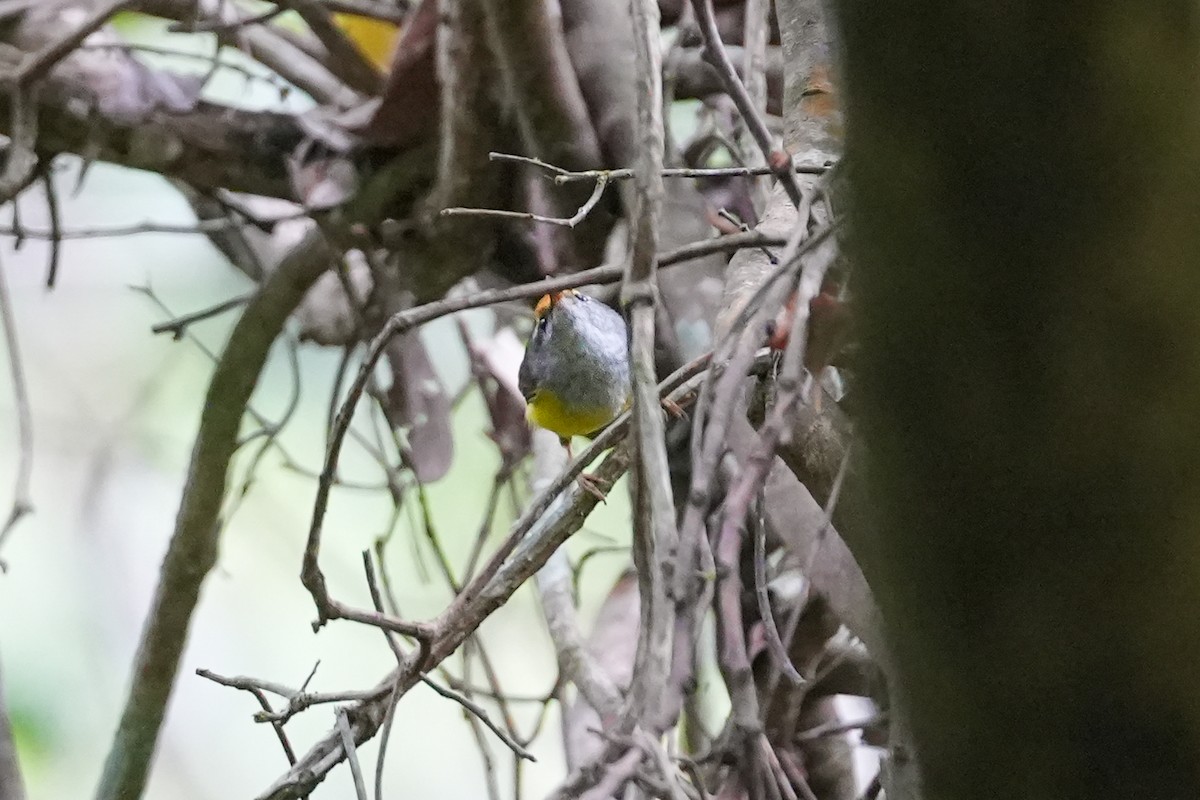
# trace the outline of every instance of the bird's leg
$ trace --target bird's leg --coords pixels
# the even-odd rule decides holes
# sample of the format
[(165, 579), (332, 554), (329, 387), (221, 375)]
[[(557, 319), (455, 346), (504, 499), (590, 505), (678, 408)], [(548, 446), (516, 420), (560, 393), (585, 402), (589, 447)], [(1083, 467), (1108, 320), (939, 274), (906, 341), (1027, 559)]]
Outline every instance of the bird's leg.
[[(582, 489), (595, 497), (601, 502), (606, 503), (607, 499), (606, 494), (600, 489), (592, 478), (586, 474), (582, 473), (575, 480)], [(569, 462), (574, 460), (570, 438), (561, 436), (560, 440), (566, 451)]]

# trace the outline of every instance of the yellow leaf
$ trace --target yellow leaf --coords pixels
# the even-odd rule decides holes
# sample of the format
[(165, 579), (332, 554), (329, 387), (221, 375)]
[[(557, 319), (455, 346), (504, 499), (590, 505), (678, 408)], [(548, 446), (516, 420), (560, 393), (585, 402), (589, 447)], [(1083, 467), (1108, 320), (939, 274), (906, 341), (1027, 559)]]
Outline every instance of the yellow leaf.
[(393, 50), (399, 35), (400, 28), (393, 23), (353, 14), (339, 13), (333, 15), (336, 23), (347, 35), (364, 55), (380, 69), (386, 71), (390, 65)]

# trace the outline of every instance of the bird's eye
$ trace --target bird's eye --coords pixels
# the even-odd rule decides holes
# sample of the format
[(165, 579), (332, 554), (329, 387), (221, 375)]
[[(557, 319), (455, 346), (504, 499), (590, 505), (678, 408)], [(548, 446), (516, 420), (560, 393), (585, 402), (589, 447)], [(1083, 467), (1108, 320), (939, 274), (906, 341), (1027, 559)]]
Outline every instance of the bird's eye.
[(536, 329), (538, 334), (544, 335), (548, 329), (549, 325), (549, 314), (545, 314), (540, 318), (538, 320)]
[(578, 296), (581, 301), (586, 302), (590, 302), (591, 300), (592, 299), (588, 296), (584, 294), (579, 294)]

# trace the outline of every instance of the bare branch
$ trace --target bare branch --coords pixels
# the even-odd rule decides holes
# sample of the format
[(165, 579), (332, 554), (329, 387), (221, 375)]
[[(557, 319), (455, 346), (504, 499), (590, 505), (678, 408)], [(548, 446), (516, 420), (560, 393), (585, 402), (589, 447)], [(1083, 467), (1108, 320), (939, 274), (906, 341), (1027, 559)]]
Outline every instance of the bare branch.
[(107, 23), (109, 19), (118, 12), (132, 5), (131, 0), (106, 0), (93, 6), (88, 15), (77, 28), (50, 43), (37, 52), (24, 58), (7, 79), (14, 87), (24, 87), (45, 76), (57, 64), (72, 53), (84, 39)]
[(245, 221), (229, 217), (201, 220), (194, 223), (171, 224), (148, 221), (126, 225), (97, 228), (87, 228), (57, 231), (11, 226), (0, 226), (0, 234), (35, 240), (68, 240), (117, 237), (146, 234), (205, 235), (249, 225), (259, 226), (308, 217), (308, 212), (297, 212), (269, 220)]
[[(302, 581), (313, 597), (318, 613), (316, 628), (333, 618), (349, 618), (398, 631), (426, 637), (431, 633), (427, 629), (409, 627), (395, 618), (353, 610), (335, 601), (329, 595), (319, 563), (321, 532), (331, 489), (335, 481), (342, 444), (349, 430), (356, 406), (365, 391), (373, 371), (391, 339), (433, 320), (455, 312), (510, 300), (536, 297), (547, 292), (596, 282), (597, 278), (610, 276), (613, 281), (621, 272), (616, 268), (601, 267), (593, 270), (502, 290), (489, 290), (462, 297), (445, 299), (404, 311), (390, 317), (371, 343), (356, 376), (333, 422), (327, 447), (325, 463), (319, 480), (302, 570)], [(696, 247), (688, 249), (689, 258), (696, 252)]]
[(287, 701), (287, 707), (280, 711), (268, 709), (254, 715), (255, 722), (284, 723), (297, 714), (315, 705), (361, 700), (371, 695), (367, 692), (358, 691), (324, 692), (308, 692), (306, 688), (312, 673), (300, 689), (292, 689), (281, 684), (244, 676), (223, 676), (207, 669), (200, 668), (195, 671), (197, 675), (220, 685), (249, 692), (260, 691), (277, 695)]
[[(90, 62), (74, 70), (55, 70), (39, 83), (35, 107), (38, 119), (37, 142), (40, 150), (75, 153), (90, 160), (101, 160), (175, 177), (201, 189), (220, 188), (291, 199), (293, 194), (287, 179), (286, 159), (305, 136), (296, 117), (283, 113), (242, 110), (205, 102), (197, 103), (191, 110), (151, 115), (116, 114), (103, 103), (95, 88), (127, 79), (106, 61), (103, 66)], [(0, 92), (0, 132), (10, 136), (22, 128), (14, 127), (13, 116), (23, 92)], [(0, 72), (17, 68), (24, 55), (22, 50), (0, 43)]]
[(237, 323), (211, 381), (201, 420), (182, 502), (133, 669), (133, 684), (96, 794), (97, 800), (114, 800), (142, 795), (159, 731), (187, 637), (187, 630), (202, 582), (217, 558), (218, 517), (225, 490), (229, 463), (237, 447), (240, 422), (269, 350), (292, 310), (329, 263), (329, 254), (314, 233), (272, 274)]
[(174, 340), (179, 340), (188, 326), (196, 322), (214, 317), (240, 307), (251, 301), (256, 293), (248, 292), (203, 309), (179, 316), (173, 319), (158, 323), (151, 327), (151, 331), (156, 334), (170, 332)]
[[(593, 181), (602, 178), (612, 181), (632, 179), (635, 173), (633, 168), (586, 170), (567, 170), (537, 158), (494, 152), (490, 152), (489, 156), (491, 160), (527, 164), (549, 173), (557, 184), (561, 184), (579, 181)], [(774, 170), (768, 167), (738, 167), (698, 168), (667, 167), (659, 169), (662, 178), (703, 178), (774, 174)], [(797, 174), (824, 174), (832, 167), (832, 163), (820, 164), (797, 164), (792, 167)]]
[(56, 183), (53, 174), (53, 158), (44, 160), (40, 168), (47, 207), (47, 214), (50, 225), (51, 242), (47, 272), (46, 289), (54, 289), (62, 252), (61, 241), (62, 237), (61, 212)]
[(761, 494), (757, 500), (753, 528), (753, 553), (754, 587), (758, 608), (764, 627), (769, 649), (783, 673), (796, 685), (804, 683), (804, 678), (791, 662), (775, 621), (770, 599), (767, 577), (766, 550), (766, 525), (762, 508), (766, 498)]
[[(622, 795), (625, 787), (634, 777), (643, 760), (644, 755), (640, 747), (631, 747), (605, 767), (597, 782), (587, 792), (573, 795), (582, 800), (608, 800), (613, 797)], [(552, 795), (553, 800), (566, 800), (573, 794), (569, 792), (563, 792)]]
[[(628, 411), (606, 428), (570, 466), (532, 501), (489, 562), (430, 626), (439, 633), (431, 644), (428, 663), (438, 664), (456, 650), (495, 609), (499, 607), (527, 580), (541, 568), (557, 548), (582, 526), (587, 516), (598, 502), (595, 496), (577, 486), (574, 479), (596, 457), (621, 439), (628, 424)], [(277, 800), (306, 796), (345, 756), (337, 732), (325, 736), (284, 776), (260, 796), (260, 800)], [(362, 702), (350, 716), (357, 744), (375, 735), (386, 711), (386, 689), (396, 684), (402, 693), (416, 683), (418, 672), (415, 660), (408, 659), (404, 667), (388, 676), (378, 686), (382, 691), (381, 698)], [(705, 357), (685, 366), (662, 382), (659, 387), (671, 401), (683, 406), (693, 401), (700, 382), (699, 374), (709, 361)], [(624, 473), (630, 460), (626, 448), (617, 447), (590, 477), (599, 487), (607, 489)]]
[(848, 732), (881, 725), (887, 721), (888, 716), (885, 711), (865, 718), (847, 721), (833, 720), (795, 734), (795, 740), (803, 742), (827, 736), (832, 736)]
[(664, 139), (662, 103), (659, 15), (657, 0), (632, 0), (637, 108), (635, 132), (639, 150), (635, 170), (631, 213), (632, 251), (620, 295), (629, 316), (631, 332), (630, 365), (638, 461), (634, 473), (634, 562), (637, 570), (641, 608), (639, 634), (633, 679), (621, 725), (625, 733), (645, 724), (666, 727), (679, 710), (666, 710), (668, 694), (663, 691), (670, 669), (673, 617), (665, 581), (678, 537), (660, 400), (655, 388), (655, 311), (658, 291), (655, 257), (658, 241), (658, 221), (664, 194), (662, 174)]
[(322, 104), (343, 108), (348, 108), (362, 102), (365, 98), (341, 80), (329, 67), (287, 39), (279, 32), (263, 25), (243, 25), (248, 17), (242, 15), (238, 6), (218, 0), (140, 0), (144, 11), (172, 19), (195, 19), (199, 13), (200, 18), (215, 20), (223, 25), (219, 34), (223, 42), (238, 47)]
[(522, 212), (506, 210), (457, 207), (444, 209), (440, 212), (442, 216), (474, 216), (526, 220), (574, 228), (581, 223), (596, 206), (604, 192), (608, 182), (604, 175), (598, 175), (592, 193), (574, 214), (568, 218), (549, 217), (529, 212)]
[(727, 91), (733, 100), (765, 158), (767, 165), (771, 167), (794, 205), (799, 208), (801, 202), (801, 188), (791, 168), (792, 159), (785, 150), (778, 150), (760, 112), (747, 92), (723, 46), (714, 13), (712, 0), (690, 0), (705, 43), (706, 57), (721, 75)]
[(291, 7), (297, 12), (328, 51), (330, 57), (325, 65), (354, 90), (370, 95), (377, 95), (382, 87), (383, 79), (381, 74), (352, 41), (333, 21), (328, 7), (317, 0), (281, 0), (281, 7)]
[[(542, 0), (483, 0), (489, 45), (496, 58), (500, 85), (515, 121), (523, 152), (570, 169), (587, 169), (603, 166), (602, 152), (584, 101), (565, 40), (559, 3)], [(538, 231), (553, 243), (543, 251), (563, 263), (593, 260), (602, 250), (613, 219), (608, 213), (593, 213), (572, 233), (549, 228)], [(546, 197), (546, 207), (532, 209), (548, 217), (570, 217), (569, 209), (583, 207), (587, 196), (587, 187), (571, 187), (560, 197)]]
[[(744, 12), (745, 18), (743, 74), (750, 105), (760, 114), (766, 115), (768, 103), (767, 74), (767, 50), (769, 33), (768, 16), (771, 12), (771, 3), (767, 0), (746, 0)], [(764, 182), (760, 180), (753, 183), (755, 207), (761, 210), (765, 205), (767, 194)], [(751, 165), (758, 166), (766, 163), (766, 154), (759, 148), (754, 148), (746, 156)]]
[(369, 800), (361, 768), (358, 762), (355, 742), (348, 723), (345, 710), (339, 708), (335, 712), (336, 726), (341, 736), (342, 743), (348, 758), (355, 788), (357, 800)]
[(485, 1), (489, 41), (500, 65), (500, 76), (518, 118), (518, 124), (526, 152), (571, 169), (588, 168), (600, 164), (600, 149), (567, 52), (556, 5), (534, 0), (511, 2)]
[(420, 681), (439, 695), (460, 705), (467, 713), (475, 718), (480, 722), (507, 746), (518, 758), (532, 762), (537, 762), (536, 758), (507, 732), (493, 722), (484, 708), (460, 693), (442, 686), (423, 674)]
[[(273, 716), (277, 713), (266, 696), (266, 691), (259, 685), (254, 685), (247, 681), (246, 685), (240, 685), (234, 682), (236, 679), (222, 678), (207, 670), (197, 669), (196, 673), (217, 683), (246, 691), (256, 698), (264, 714)], [(296, 759), (294, 751), (284, 729), (284, 722), (280, 720), (272, 720), (271, 724), (284, 751), (289, 764), (294, 766)]]
[[(736, 400), (747, 371), (762, 340), (765, 322), (771, 309), (778, 308), (789, 293), (802, 255), (828, 234), (828, 229), (802, 242), (806, 228), (797, 228), (788, 242), (779, 265), (740, 309), (714, 354), (717, 369), (710, 372), (694, 415), (692, 441), (692, 475), (680, 529), (680, 543), (672, 595), (684, 611), (677, 613), (675, 651), (673, 655), (672, 682), (682, 684), (691, 673), (693, 661), (692, 649), (707, 602), (716, 568), (707, 530), (707, 522), (713, 498), (713, 482), (718, 463), (728, 446), (726, 439), (737, 405)], [(732, 625), (730, 614), (737, 611), (727, 609), (725, 619)]]
[(410, 9), (411, 3), (407, 0), (322, 0), (323, 4), (329, 7), (332, 11), (357, 15), (394, 23), (398, 25), (406, 22), (406, 14)]
[[(575, 685), (587, 703), (604, 717), (615, 715), (620, 707), (621, 695), (615, 684), (589, 654), (578, 622), (572, 584), (570, 564), (565, 551), (556, 551), (535, 577), (542, 610), (556, 653), (561, 676)], [(541, 429), (533, 431), (534, 471), (529, 485), (536, 491), (557, 471), (563, 448), (552, 433)]]
[[(519, 758), (531, 761), (537, 761), (535, 757), (513, 739), (511, 735), (493, 722), (485, 709), (463, 694), (440, 685), (423, 673), (420, 677), (421, 682), (439, 695), (460, 705), (467, 714), (474, 717), (500, 739)], [(368, 587), (375, 611), (380, 614), (386, 613), (369, 551), (364, 549), (362, 555)], [(384, 630), (385, 636), (396, 657), (399, 666), (404, 667), (405, 655), (392, 631)], [(392, 694), (398, 699), (400, 692), (394, 690)], [(381, 762), (383, 748), (381, 744)]]

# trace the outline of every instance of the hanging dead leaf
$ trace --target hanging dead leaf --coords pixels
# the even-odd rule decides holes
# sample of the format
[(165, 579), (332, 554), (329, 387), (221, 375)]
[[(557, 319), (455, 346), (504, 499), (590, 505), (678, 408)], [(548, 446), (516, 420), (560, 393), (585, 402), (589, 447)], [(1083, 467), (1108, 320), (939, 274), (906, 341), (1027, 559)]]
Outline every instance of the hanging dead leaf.
[[(636, 576), (627, 572), (615, 584), (599, 610), (591, 633), (588, 638), (587, 649), (596, 666), (603, 670), (614, 683), (623, 690), (631, 682), (638, 637), (640, 604)], [(579, 695), (563, 712), (563, 735), (568, 764), (574, 766), (587, 763), (604, 747), (605, 740), (593, 731), (604, 728), (604, 719)]]
[(395, 47), (390, 70), (380, 98), (355, 113), (356, 119), (346, 118), (347, 126), (371, 145), (390, 148), (402, 148), (423, 140), (438, 123), (439, 89), (436, 74), (435, 47), (439, 14), (437, 0), (423, 0), (411, 16), (400, 40)]
[(481, 341), (474, 338), (465, 324), (459, 319), (459, 330), (468, 353), (471, 372), (483, 395), (491, 423), (488, 435), (496, 444), (501, 454), (503, 471), (507, 471), (528, 454), (531, 446), (530, 430), (525, 418), (525, 402), (519, 390), (517, 377), (523, 354), (523, 347), (511, 329), (506, 327), (499, 330), (489, 339)]
[(434, 369), (427, 350), (417, 330), (392, 338), (385, 354), (392, 373), (392, 382), (384, 394), (386, 412), (391, 424), (405, 432), (409, 450), (410, 466), (418, 480), (426, 484), (445, 476), (453, 460), (453, 440), (451, 426), (451, 402), (439, 377)]

